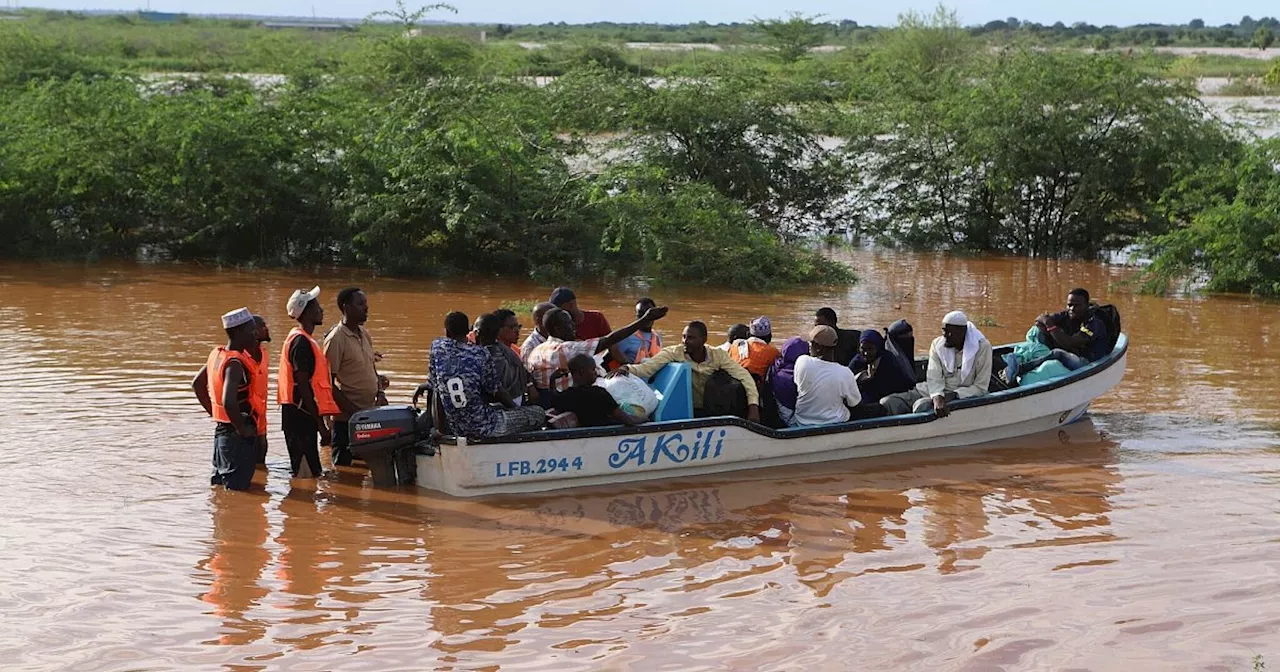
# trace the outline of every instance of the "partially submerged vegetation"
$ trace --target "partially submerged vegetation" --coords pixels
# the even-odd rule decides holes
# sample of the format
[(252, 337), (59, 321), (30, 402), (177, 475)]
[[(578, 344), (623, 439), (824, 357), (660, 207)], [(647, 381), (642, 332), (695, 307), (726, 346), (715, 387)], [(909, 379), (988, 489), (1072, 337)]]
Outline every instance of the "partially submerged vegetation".
[[(270, 32), (253, 25), (221, 26), (202, 36), (200, 22), (144, 27), (157, 38), (149, 48), (109, 33), (140, 28), (133, 20), (42, 18), (0, 27), (0, 81), (8, 101), (0, 110), (0, 252), (7, 256), (153, 256), (270, 264), (348, 263), (399, 273), (485, 272), (554, 277), (575, 274), (643, 274), (657, 279), (762, 288), (799, 283), (852, 281), (852, 271), (818, 252), (813, 242), (838, 233), (914, 247), (1030, 255), (1095, 257), (1117, 247), (1149, 241), (1157, 257), (1149, 277), (1152, 290), (1203, 274), (1212, 288), (1280, 295), (1277, 223), (1265, 214), (1280, 204), (1274, 145), (1252, 143), (1208, 115), (1182, 70), (1170, 71), (1166, 57), (1038, 49), (1022, 44), (993, 49), (984, 34), (962, 28), (947, 12), (914, 17), (836, 53), (816, 55), (809, 49), (828, 31), (804, 16), (762, 23), (751, 30), (775, 49), (729, 50), (638, 66), (630, 51), (597, 42), (528, 50), (513, 44), (516, 28), (495, 46), (439, 31), (419, 33), (418, 14), (400, 10), (400, 25), (368, 25), (346, 34)], [(215, 70), (252, 70), (286, 75), (277, 86), (212, 75), (163, 85), (140, 75), (194, 62)], [(60, 33), (45, 26), (76, 20), (93, 29)], [(560, 76), (539, 84), (519, 76), (530, 72)]]

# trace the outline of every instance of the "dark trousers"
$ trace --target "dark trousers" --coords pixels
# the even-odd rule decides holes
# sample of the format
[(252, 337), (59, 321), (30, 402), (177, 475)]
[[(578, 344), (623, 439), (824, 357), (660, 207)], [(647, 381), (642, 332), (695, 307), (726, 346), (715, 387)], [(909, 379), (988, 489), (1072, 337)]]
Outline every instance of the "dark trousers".
[(344, 466), (348, 466), (352, 464), (353, 456), (349, 448), (350, 443), (349, 428), (349, 422), (335, 420), (333, 424), (332, 437), (332, 457), (334, 465)]
[(318, 449), (319, 445), (318, 427), (314, 417), (293, 405), (286, 404), (281, 406), (281, 425), (290, 459), (291, 474), (298, 476), (302, 462), (305, 458), (311, 473), (311, 477), (318, 477), (323, 473)]
[(256, 437), (250, 438), (241, 437), (229, 423), (219, 423), (215, 431), (214, 449), (212, 458), (213, 470), (211, 478), (211, 485), (221, 485), (230, 490), (248, 490), (255, 469), (258, 452)]
[(876, 402), (858, 404), (860, 405), (854, 407), (850, 407), (851, 416), (849, 421), (854, 421), (878, 418), (888, 416), (888, 411), (884, 406)]

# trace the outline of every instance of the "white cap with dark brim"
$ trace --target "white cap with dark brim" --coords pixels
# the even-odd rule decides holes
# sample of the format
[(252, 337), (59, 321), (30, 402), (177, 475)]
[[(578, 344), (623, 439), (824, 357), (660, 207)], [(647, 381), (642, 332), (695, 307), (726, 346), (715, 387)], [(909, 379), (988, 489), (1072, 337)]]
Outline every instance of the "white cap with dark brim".
[(299, 318), (309, 303), (319, 297), (321, 290), (318, 285), (309, 291), (299, 290), (295, 290), (289, 299), (286, 306), (286, 310), (289, 316), (295, 319)]
[(224, 329), (231, 329), (253, 321), (253, 317), (250, 311), (244, 307), (226, 313), (222, 317), (222, 324)]

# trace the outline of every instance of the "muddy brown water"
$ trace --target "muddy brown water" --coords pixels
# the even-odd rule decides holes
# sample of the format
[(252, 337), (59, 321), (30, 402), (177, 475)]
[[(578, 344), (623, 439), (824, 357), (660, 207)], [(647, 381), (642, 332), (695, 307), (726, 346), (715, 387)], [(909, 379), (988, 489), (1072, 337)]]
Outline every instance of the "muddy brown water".
[(327, 307), (343, 284), (359, 284), (370, 293), (372, 331), (396, 400), (406, 400), (425, 368), (427, 348), (450, 308), (476, 314), (504, 299), (544, 297), (550, 288), (525, 282), (392, 280), (351, 272), (242, 272), (195, 266), (1, 264), (0, 451), (0, 662), (4, 670), (271, 669), (775, 669), (1250, 669), (1254, 654), (1280, 663), (1280, 533), (1276, 419), (1280, 414), (1280, 306), (1238, 297), (1141, 297), (1109, 290), (1129, 271), (1100, 264), (852, 252), (864, 281), (848, 289), (760, 296), (725, 290), (648, 288), (627, 283), (579, 287), (581, 302), (622, 325), (636, 296), (649, 293), (673, 308), (660, 331), (674, 339), (683, 320), (704, 318), (716, 332), (761, 313), (772, 317), (779, 336), (802, 331), (816, 306), (833, 305), (848, 326), (882, 325), (905, 316), (925, 343), (945, 311), (963, 307), (995, 343), (1019, 340), (1036, 313), (1062, 303), (1069, 288), (1080, 284), (1120, 306), (1132, 343), (1125, 382), (1094, 405), (1091, 419), (1058, 432), (978, 448), (532, 496), (469, 500), (369, 487), (358, 469), (318, 481), (291, 480), (274, 416), (270, 464), (251, 493), (213, 492), (207, 484), (212, 428), (189, 393), (189, 379), (219, 339), (218, 314), (244, 304), (269, 317), (278, 347), (288, 327), (282, 304), (293, 288), (322, 284)]

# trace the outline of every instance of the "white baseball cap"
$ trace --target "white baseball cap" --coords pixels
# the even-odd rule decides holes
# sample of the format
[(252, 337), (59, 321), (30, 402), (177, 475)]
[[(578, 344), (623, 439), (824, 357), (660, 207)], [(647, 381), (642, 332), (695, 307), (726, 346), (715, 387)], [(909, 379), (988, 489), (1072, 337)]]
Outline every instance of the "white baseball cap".
[(222, 317), (222, 324), (224, 329), (231, 329), (253, 321), (253, 316), (247, 308), (242, 307), (224, 314)]
[(317, 299), (321, 292), (320, 286), (316, 286), (311, 291), (295, 290), (287, 302), (286, 310), (289, 316), (295, 319), (299, 318), (306, 307), (311, 301)]

